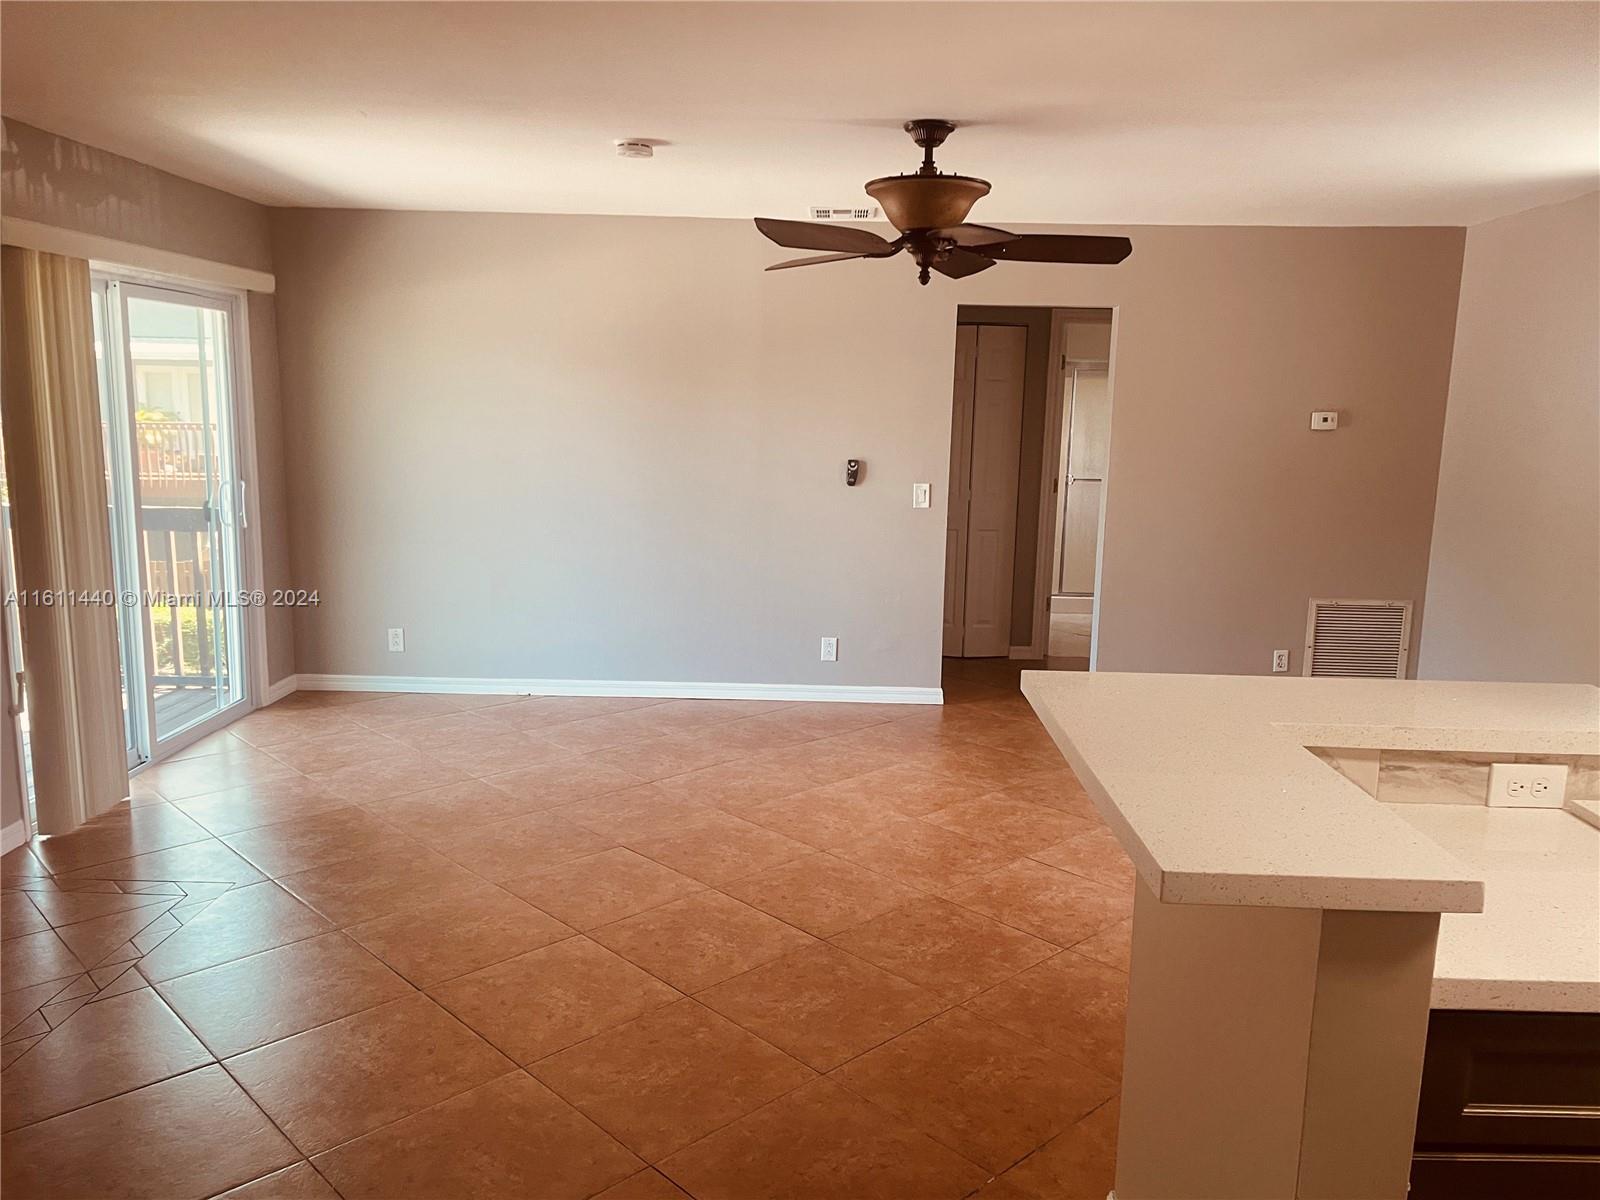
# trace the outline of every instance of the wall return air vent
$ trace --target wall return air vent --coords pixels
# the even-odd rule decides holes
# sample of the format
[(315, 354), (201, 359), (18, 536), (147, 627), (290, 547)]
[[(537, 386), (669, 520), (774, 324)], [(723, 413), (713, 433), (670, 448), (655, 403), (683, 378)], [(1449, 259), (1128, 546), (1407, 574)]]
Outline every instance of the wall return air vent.
[(1303, 675), (1321, 677), (1405, 678), (1408, 664), (1412, 605), (1407, 601), (1384, 601), (1313, 599), (1309, 604)]
[(877, 206), (835, 207), (825, 207), (813, 206), (809, 209), (811, 221), (841, 221), (845, 222), (864, 221), (876, 221), (881, 219), (881, 209)]

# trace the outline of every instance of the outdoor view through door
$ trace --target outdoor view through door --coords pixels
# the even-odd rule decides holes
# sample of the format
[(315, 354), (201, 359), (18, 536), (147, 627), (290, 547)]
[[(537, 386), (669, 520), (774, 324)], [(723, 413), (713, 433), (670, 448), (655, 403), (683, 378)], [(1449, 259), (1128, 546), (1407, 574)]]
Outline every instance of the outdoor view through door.
[(228, 298), (96, 275), (93, 306), (108, 476), (109, 515), (120, 605), (123, 683), (130, 764), (150, 758), (159, 747), (245, 699), (243, 625), (235, 599), (240, 587), (241, 490), (235, 443), (236, 360), (234, 307)]

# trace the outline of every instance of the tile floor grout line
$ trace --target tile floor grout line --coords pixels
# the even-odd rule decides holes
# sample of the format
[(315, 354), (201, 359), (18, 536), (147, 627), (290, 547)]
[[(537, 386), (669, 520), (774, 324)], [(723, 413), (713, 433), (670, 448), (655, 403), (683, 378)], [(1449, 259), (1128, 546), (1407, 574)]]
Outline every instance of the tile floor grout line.
[[(733, 1124), (770, 1103), (783, 1098), (823, 1077), (825, 1073), (816, 1070), (787, 1052), (767, 1042), (758, 1035), (745, 1029), (708, 1006), (700, 1003), (692, 996), (684, 996), (686, 1001), (696, 1004), (717, 1019), (728, 1022), (748, 1035), (755, 1038), (776, 1052), (782, 1055), (808, 1073), (809, 1077), (791, 1086), (785, 1088), (781, 1093), (732, 1119), (710, 1130), (703, 1136), (707, 1137)], [(658, 1159), (650, 1159), (624, 1142), (620, 1136), (605, 1126), (596, 1118), (584, 1113), (586, 1117), (616, 1140), (632, 1153), (650, 1166), (659, 1169), (658, 1163), (673, 1155), (702, 1139), (697, 1137), (688, 1143), (664, 1154)], [(525, 1069), (538, 1082), (552, 1091), (567, 1103), (581, 1112), (581, 1107), (573, 1100), (568, 1097), (558, 1089), (554, 1083), (541, 1079), (532, 1073), (532, 1064)], [(598, 1037), (622, 1029), (649, 1015), (651, 1015), (647, 1013), (599, 1034), (594, 1035)], [(563, 1053), (570, 1047), (546, 1056), (538, 1061), (543, 1061), (557, 1054)]]
[[(313, 1153), (308, 1153), (290, 1139), (290, 1144), (305, 1157), (303, 1159), (315, 1167), (314, 1159), (326, 1155), (407, 1121), (438, 1108), (474, 1091), (490, 1086), (509, 1078), (514, 1075), (527, 1073), (525, 1068), (516, 1065), (514, 1060), (510, 1060), (514, 1064), (511, 1069), (474, 1084), (460, 1091), (441, 1098), (405, 1115), (385, 1122)], [(330, 1178), (327, 1182), (333, 1187), (333, 1183)], [(542, 1081), (534, 1080), (543, 1086)], [(319, 1170), (319, 1176), (323, 1173)]]
[[(158, 982), (146, 982), (188, 1027), (188, 1023), (169, 998), (160, 992), (161, 986), (192, 977), (198, 974), (227, 967), (282, 950), (301, 945), (321, 937), (344, 936), (344, 940), (372, 958), (408, 987), (415, 994), (426, 994), (424, 990), (411, 982), (392, 967), (359, 943), (345, 935), (343, 930), (333, 929), (227, 961)], [(407, 996), (395, 996), (341, 1014), (280, 1037), (224, 1055), (214, 1053), (220, 1066), (223, 1061), (256, 1051), (333, 1024), (348, 1017), (359, 1015), (387, 1005), (405, 1000)], [(212, 1049), (210, 1043), (193, 1027), (189, 1026), (190, 1030), (208, 1051)]]
[[(216, 1064), (242, 1096), (298, 1155), (309, 1164), (311, 1156), (302, 1149), (272, 1115), (266, 1110), (238, 1077), (229, 1070), (224, 1060), (218, 1060)], [(255, 1182), (248, 1179), (245, 1183)], [(276, 1171), (266, 1173), (271, 1175)], [(277, 1168), (281, 1170), (288, 1168)], [(332, 1183), (328, 1181), (331, 1188)]]
[[(308, 1162), (317, 1155), (324, 1154), (340, 1146), (347, 1144), (378, 1130), (396, 1124), (432, 1107), (467, 1093), (487, 1084), (506, 1077), (514, 1073), (517, 1068), (514, 1060), (505, 1055), (474, 1030), (467, 1026), (442, 1006), (433, 1001), (431, 997), (426, 997), (459, 1024), (473, 1037), (488, 1045), (508, 1061), (512, 1063), (513, 1070), (508, 1070), (490, 1078), (468, 1086), (450, 1094), (429, 1105), (394, 1120), (384, 1122), (370, 1130), (363, 1132), (336, 1144), (314, 1152), (308, 1151), (297, 1142), (279, 1124), (249, 1090), (248, 1086), (229, 1069), (228, 1062), (247, 1053), (251, 1053), (255, 1051), (246, 1051), (236, 1055), (232, 1055), (227, 1059), (217, 1061), (216, 1065), (221, 1066), (235, 1084), (256, 1107), (261, 1111), (263, 1115), (284, 1137), (287, 1142)], [(387, 1004), (404, 1002), (409, 997), (401, 997), (382, 1005), (374, 1006), (374, 1008), (383, 1007)], [(267, 1045), (276, 1045), (283, 1041), (290, 1040), (286, 1038)], [(374, 1009), (360, 1010), (366, 1012), (374, 1011)], [(293, 1034), (290, 1038), (299, 1036), (299, 1034)], [(267, 1047), (257, 1047), (258, 1051)], [(328, 1022), (327, 1026), (337, 1022)], [(316, 1028), (325, 1028), (325, 1024)], [(361, 1014), (346, 1014), (352, 1016)]]
[(8, 1137), (22, 1130), (36, 1127), (46, 1122), (71, 1115), (96, 1106), (134, 1093), (149, 1087), (168, 1082), (222, 1064), (213, 1057), (212, 1061), (195, 1065), (173, 1073), (156, 1078), (66, 1110), (5, 1130), (3, 1135)]
[[(871, 1104), (919, 1131), (923, 1135), (950, 1152), (971, 1163), (980, 1170), (990, 1173), (992, 1169), (972, 1159), (965, 1153), (938, 1135), (922, 1127), (908, 1117), (898, 1115), (893, 1110), (875, 1101), (855, 1087), (844, 1077), (833, 1081), (848, 1091), (862, 1101)], [(1038, 1145), (999, 1171), (992, 1171), (992, 1176), (997, 1177), (1040, 1148)], [(1060, 1133), (1047, 1138), (1042, 1145), (1047, 1143)], [(990, 1181), (985, 1181), (984, 1187)], [(1066, 1132), (1065, 1128), (1059, 1132)], [(832, 1073), (827, 1077), (832, 1078)]]
[[(155, 991), (155, 984), (149, 984), (150, 990), (155, 993), (155, 998), (166, 1005), (166, 1009), (177, 1019), (179, 1023), (185, 1029), (189, 1030), (189, 1034), (196, 1042), (205, 1047), (206, 1053), (211, 1054), (211, 1062), (207, 1062), (201, 1066), (195, 1067), (195, 1070), (204, 1070), (208, 1067), (218, 1067), (222, 1070), (222, 1074), (226, 1075), (242, 1095), (261, 1116), (262, 1120), (279, 1132), (277, 1134), (295, 1150), (304, 1156), (304, 1152), (294, 1143), (294, 1139), (289, 1136), (278, 1125), (266, 1109), (262, 1109), (261, 1105), (250, 1093), (250, 1088), (247, 1088), (234, 1077), (232, 1070), (227, 1069), (227, 1065), (218, 1054), (211, 1050), (211, 1046), (206, 1044), (206, 1040), (186, 1021), (182, 1018), (182, 1014), (167, 1001), (165, 996)], [(239, 1182), (233, 1187), (242, 1187), (249, 1182), (254, 1182), (249, 1179), (245, 1179), (245, 1181)], [(138, 963), (134, 963), (134, 970), (138, 970)], [(154, 1080), (158, 1083), (162, 1083), (166, 1080)], [(182, 1072), (182, 1074), (192, 1074), (192, 1072)], [(133, 1088), (133, 1091), (138, 1091), (138, 1088)], [(285, 1168), (278, 1168), (278, 1170), (285, 1170)], [(174, 1075), (170, 1078), (179, 1078)], [(273, 1174), (270, 1170), (268, 1174)]]

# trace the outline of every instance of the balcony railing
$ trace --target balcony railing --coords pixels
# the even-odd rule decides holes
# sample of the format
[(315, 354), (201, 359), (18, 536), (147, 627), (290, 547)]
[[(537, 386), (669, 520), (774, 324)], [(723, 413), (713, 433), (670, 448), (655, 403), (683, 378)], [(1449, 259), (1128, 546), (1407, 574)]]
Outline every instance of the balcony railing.
[(143, 503), (204, 502), (208, 473), (215, 479), (218, 461), (215, 427), (204, 423), (158, 420), (138, 420), (135, 429), (140, 491)]
[[(135, 423), (135, 444), (146, 558), (151, 591), (189, 596), (214, 590), (207, 491), (213, 490), (220, 470), (215, 426), (199, 422), (139, 419)], [(154, 680), (158, 686), (211, 686), (219, 658), (226, 659), (217, 612), (201, 607), (151, 605), (149, 612), (155, 661)]]

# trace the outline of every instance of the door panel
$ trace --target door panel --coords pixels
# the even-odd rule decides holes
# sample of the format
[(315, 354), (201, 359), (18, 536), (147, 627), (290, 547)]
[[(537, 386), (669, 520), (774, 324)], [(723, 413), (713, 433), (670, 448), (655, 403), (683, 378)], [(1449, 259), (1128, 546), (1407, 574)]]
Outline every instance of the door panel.
[(1026, 341), (1026, 328), (1009, 326), (980, 326), (973, 403), (967, 532), (965, 611), (962, 654), (968, 657), (1006, 656), (1010, 646), (1010, 618)]
[(950, 471), (948, 491), (947, 534), (944, 601), (943, 650), (944, 656), (960, 656), (963, 652), (967, 566), (967, 538), (973, 394), (976, 376), (977, 327), (958, 325), (952, 408)]
[(1103, 480), (1108, 457), (1110, 416), (1107, 369), (1102, 368), (1080, 368), (1075, 371), (1069, 464), (1073, 476)]
[[(115, 585), (122, 599), (139, 595), (140, 575), (137, 542), (135, 490), (130, 447), (131, 430), (120, 386), (122, 362), (117, 347), (121, 345), (120, 307), (113, 299), (113, 284), (96, 278), (92, 291), (92, 314), (107, 482), (108, 513)], [(140, 606), (120, 601), (117, 607), (121, 684), (128, 765), (131, 769), (148, 759), (147, 705)]]
[(183, 293), (123, 284), (127, 396), (133, 409), (138, 477), (138, 519), (149, 598), (147, 612), (154, 739), (157, 745), (243, 699), (241, 625), (236, 602), (240, 566), (234, 518), (239, 492), (233, 452), (233, 377), (229, 312), (223, 305)]
[(1060, 591), (1065, 594), (1090, 595), (1094, 592), (1098, 533), (1103, 481), (1076, 480), (1068, 490), (1063, 510), (1063, 530), (1061, 576), (1062, 584)]
[(1075, 367), (1072, 375), (1066, 451), (1061, 481), (1063, 498), (1057, 559), (1057, 593), (1090, 595), (1094, 593), (1104, 481), (1109, 453), (1110, 413), (1107, 369), (1098, 367)]

